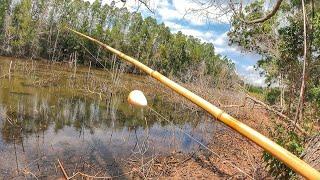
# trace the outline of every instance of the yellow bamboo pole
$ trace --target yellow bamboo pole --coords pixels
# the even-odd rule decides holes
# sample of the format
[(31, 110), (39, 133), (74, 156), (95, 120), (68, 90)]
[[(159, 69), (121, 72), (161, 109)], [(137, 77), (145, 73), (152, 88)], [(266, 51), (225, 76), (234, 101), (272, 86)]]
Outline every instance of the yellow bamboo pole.
[(69, 28), (66, 28), (77, 34), (98, 44), (108, 50), (117, 55), (121, 58), (131, 63), (152, 77), (159, 81), (163, 84), (170, 88), (177, 93), (183, 96), (206, 111), (214, 117), (230, 127), (242, 135), (246, 137), (270, 153), (275, 157), (284, 163), (289, 167), (307, 179), (311, 179), (320, 180), (320, 173), (315, 169), (282, 147), (266, 137), (245, 124), (232, 117), (217, 107), (187, 89), (183, 87), (156, 71), (143, 64), (137, 60), (107, 45), (95, 39)]

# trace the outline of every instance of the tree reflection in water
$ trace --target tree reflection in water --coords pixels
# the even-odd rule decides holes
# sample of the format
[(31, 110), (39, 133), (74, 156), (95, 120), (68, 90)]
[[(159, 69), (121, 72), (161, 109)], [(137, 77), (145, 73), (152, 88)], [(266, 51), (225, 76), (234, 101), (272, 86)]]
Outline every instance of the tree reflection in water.
[[(19, 175), (18, 171), (37, 173), (37, 177), (56, 177), (57, 173), (55, 164), (58, 158), (64, 162), (65, 168), (71, 172), (77, 170), (89, 173), (103, 172), (104, 175), (119, 175), (127, 170), (122, 161), (137, 151), (137, 147), (147, 146), (144, 156), (155, 154), (164, 154), (174, 151), (190, 152), (198, 146), (166, 122), (160, 122), (155, 114), (145, 109), (135, 109), (126, 103), (127, 92), (121, 89), (104, 100), (97, 98), (83, 95), (68, 86), (68, 76), (59, 78), (63, 80), (52, 85), (40, 86), (32, 82), (41, 80), (47, 76), (48, 71), (38, 71), (38, 75), (27, 76), (16, 70), (11, 80), (5, 79), (0, 79), (0, 121), (1, 125), (0, 150), (0, 177), (9, 178)], [(213, 137), (202, 134), (213, 134), (207, 129), (217, 129), (213, 127), (202, 129), (198, 127), (219, 126), (219, 124), (208, 123), (205, 119), (189, 113), (177, 113), (174, 106), (163, 102), (159, 96), (150, 104), (160, 113), (169, 117), (178, 126), (193, 134), (198, 140), (209, 141)]]

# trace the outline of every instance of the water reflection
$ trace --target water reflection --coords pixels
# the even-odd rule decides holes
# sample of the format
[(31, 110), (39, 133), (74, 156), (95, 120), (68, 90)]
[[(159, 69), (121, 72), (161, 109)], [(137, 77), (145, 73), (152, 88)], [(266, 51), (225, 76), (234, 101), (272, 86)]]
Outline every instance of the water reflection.
[[(112, 94), (105, 99), (84, 96), (68, 86), (68, 82), (63, 81), (53, 86), (37, 86), (33, 84), (35, 80), (16, 71), (12, 79), (0, 79), (0, 126), (1, 130), (0, 145), (0, 177), (12, 177), (13, 172), (26, 168), (44, 175), (53, 177), (57, 175), (54, 164), (57, 158), (64, 160), (67, 168), (80, 168), (75, 166), (81, 165), (89, 174), (91, 169), (104, 169), (108, 175), (117, 175), (123, 173), (124, 168), (119, 159), (124, 159), (143, 146), (147, 149), (144, 155), (169, 153), (175, 151), (189, 152), (199, 147), (190, 138), (179, 131), (173, 126), (163, 121), (159, 121), (157, 115), (146, 109), (137, 109), (130, 106), (126, 103), (126, 91), (120, 89), (117, 94)], [(212, 134), (218, 125), (205, 121), (205, 117), (200, 117), (184, 112), (177, 113), (176, 107), (164, 103), (160, 96), (156, 96), (151, 104), (159, 113), (169, 117), (176, 125), (191, 134), (202, 142), (211, 141), (213, 137), (204, 134)], [(97, 167), (84, 167), (86, 163), (95, 165)], [(41, 74), (37, 74), (37, 81), (41, 80)], [(47, 78), (47, 73), (42, 75)]]

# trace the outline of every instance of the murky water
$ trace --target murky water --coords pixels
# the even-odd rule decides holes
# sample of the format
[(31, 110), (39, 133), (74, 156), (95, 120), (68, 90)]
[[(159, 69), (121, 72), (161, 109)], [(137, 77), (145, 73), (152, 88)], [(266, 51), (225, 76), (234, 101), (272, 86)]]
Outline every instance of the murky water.
[[(207, 117), (184, 111), (179, 111), (179, 107), (175, 107), (163, 101), (162, 95), (155, 92), (154, 98), (147, 97), (152, 107), (159, 113), (173, 121), (175, 126), (163, 121), (153, 112), (147, 108), (139, 109), (131, 107), (126, 101), (127, 96), (130, 89), (113, 85), (118, 83), (116, 76), (131, 76), (124, 74), (114, 74), (101, 70), (91, 70), (89, 75), (88, 67), (78, 67), (77, 71), (65, 64), (61, 65), (49, 65), (43, 62), (27, 60), (17, 60), (0, 57), (0, 77), (8, 73), (11, 60), (13, 60), (10, 76), (0, 78), (0, 177), (32, 177), (32, 173), (39, 178), (57, 177), (60, 171), (57, 167), (57, 159), (61, 160), (69, 171), (79, 169), (93, 172), (99, 170), (108, 175), (119, 175), (126, 171), (124, 163), (128, 158), (164, 155), (174, 151), (179, 151), (187, 153), (195, 150), (200, 147), (187, 136), (176, 129), (178, 127), (191, 134), (196, 138), (204, 143), (214, 141), (213, 135), (221, 125), (212, 123)], [(129, 82), (123, 77), (122, 84), (135, 83)], [(104, 81), (98, 81), (94, 79), (102, 79)], [(143, 83), (143, 78), (138, 79)]]

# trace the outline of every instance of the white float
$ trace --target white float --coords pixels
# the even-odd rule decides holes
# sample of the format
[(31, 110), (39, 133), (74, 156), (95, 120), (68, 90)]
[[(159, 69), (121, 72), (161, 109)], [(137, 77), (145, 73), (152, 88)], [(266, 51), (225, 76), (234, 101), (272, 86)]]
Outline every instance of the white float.
[(134, 106), (143, 107), (147, 106), (147, 100), (145, 96), (142, 91), (138, 90), (134, 90), (130, 92), (128, 96), (128, 100), (129, 104), (133, 105)]

